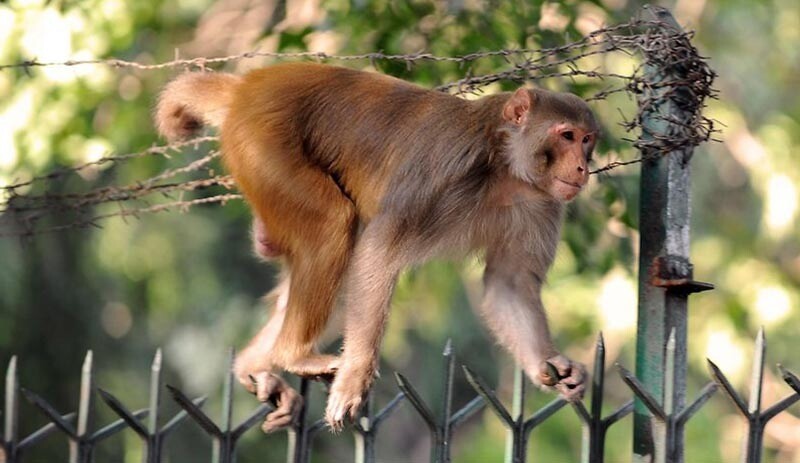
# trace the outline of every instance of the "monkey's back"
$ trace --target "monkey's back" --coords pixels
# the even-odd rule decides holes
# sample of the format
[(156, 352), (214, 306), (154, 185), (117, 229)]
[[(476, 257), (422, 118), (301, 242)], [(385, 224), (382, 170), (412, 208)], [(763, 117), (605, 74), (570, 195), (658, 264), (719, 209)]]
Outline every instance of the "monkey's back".
[(329, 174), (355, 203), (362, 217), (372, 217), (383, 207), (382, 199), (388, 188), (401, 188), (404, 182), (422, 183), (431, 186), (446, 179), (449, 171), (464, 171), (459, 166), (447, 164), (470, 162), (470, 150), (483, 129), (472, 113), (472, 104), (454, 96), (425, 89), (390, 76), (312, 63), (286, 63), (254, 71), (246, 75), (236, 90), (233, 104), (237, 109), (223, 125), (223, 145), (233, 138), (253, 138), (253, 131), (259, 131), (260, 143), (291, 152)]

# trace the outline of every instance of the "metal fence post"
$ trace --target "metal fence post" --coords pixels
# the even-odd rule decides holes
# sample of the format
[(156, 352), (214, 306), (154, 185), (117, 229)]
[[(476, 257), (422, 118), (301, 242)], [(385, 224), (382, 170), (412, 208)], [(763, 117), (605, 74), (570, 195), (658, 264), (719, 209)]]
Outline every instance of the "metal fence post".
[(354, 423), (353, 428), (353, 432), (355, 440), (355, 463), (373, 463), (377, 462), (375, 450), (377, 437), (377, 433), (385, 419), (393, 412), (395, 408), (401, 404), (405, 396), (402, 392), (398, 393), (386, 406), (376, 413), (374, 413), (374, 399), (372, 389), (368, 394), (366, 403), (362, 410), (358, 419)]
[[(800, 400), (800, 395), (795, 392), (770, 406), (766, 409), (762, 409), (762, 392), (764, 384), (764, 375), (766, 348), (766, 342), (763, 327), (759, 331), (756, 338), (750, 389), (750, 396), (747, 402), (733, 387), (727, 378), (713, 362), (708, 359), (708, 364), (711, 374), (742, 415), (747, 419), (747, 436), (743, 443), (742, 463), (760, 463), (762, 459), (763, 440), (765, 428), (769, 421), (790, 406)], [(778, 364), (780, 372), (784, 379), (793, 389), (798, 390), (797, 378)]]
[(303, 404), (299, 415), (296, 421), (288, 430), (288, 442), (286, 459), (287, 463), (309, 463), (311, 455), (311, 443), (317, 432), (326, 426), (325, 419), (318, 419), (313, 422), (308, 422), (308, 412), (310, 396), (310, 384), (311, 380), (307, 378), (301, 378), (299, 392), (303, 400)]
[[(690, 79), (688, 66), (676, 65), (670, 55), (685, 37), (672, 15), (663, 8), (645, 7), (645, 11), (659, 24), (653, 26), (655, 34), (662, 34), (667, 46), (645, 47), (644, 77), (639, 100), (642, 133), (638, 143), (643, 159), (640, 184), (640, 226), (639, 297), (636, 352), (636, 375), (644, 387), (660, 404), (664, 405), (665, 349), (670, 331), (675, 331), (674, 371), (670, 399), (673, 409), (682, 410), (685, 405), (687, 337), (687, 298), (690, 293), (711, 289), (711, 285), (692, 280), (692, 265), (689, 260), (690, 228), (690, 162), (693, 146), (677, 146), (669, 142), (696, 118), (697, 107), (688, 109), (681, 103), (691, 98), (692, 94), (685, 94)], [(634, 415), (634, 461), (652, 461), (655, 452), (653, 422), (642, 400), (637, 400)], [(674, 463), (683, 462), (683, 436), (678, 434)]]
[(448, 339), (443, 354), (445, 361), (445, 378), (442, 394), (444, 405), (441, 418), (437, 420), (429, 407), (406, 378), (401, 374), (395, 372), (395, 377), (399, 388), (404, 396), (425, 422), (431, 434), (431, 455), (430, 462), (435, 463), (449, 463), (451, 459), (451, 437), (455, 429), (485, 405), (482, 396), (477, 396), (457, 411), (453, 412), (452, 404), (454, 377), (455, 354), (452, 347), (452, 342)]
[[(160, 412), (162, 356), (160, 347), (156, 352), (151, 367), (149, 407), (146, 428), (136, 414), (128, 410), (119, 399), (109, 392), (97, 387), (97, 390), (101, 398), (121, 419), (133, 431), (141, 438), (144, 448), (142, 455), (142, 463), (160, 463), (162, 459), (164, 442), (167, 436), (182, 422), (188, 417), (187, 411), (183, 410), (177, 414), (160, 429), (158, 428)], [(194, 401), (195, 405), (201, 408), (207, 398), (203, 397)]]
[(597, 341), (592, 376), (591, 400), (589, 410), (582, 401), (571, 403), (581, 421), (582, 429), (582, 440), (581, 463), (603, 463), (605, 458), (604, 454), (607, 429), (633, 411), (633, 400), (628, 401), (609, 415), (604, 417), (603, 411), (605, 376), (605, 345), (602, 333), (599, 333)]
[(244, 420), (237, 426), (232, 426), (233, 393), (233, 372), (234, 350), (230, 349), (223, 388), (222, 407), (222, 418), (219, 426), (204, 412), (200, 409), (201, 401), (191, 401), (181, 390), (169, 385), (165, 385), (175, 401), (199, 426), (212, 440), (212, 452), (211, 459), (212, 463), (236, 463), (236, 445), (243, 434), (262, 420), (273, 408), (271, 404), (262, 404), (258, 407)]
[(470, 370), (467, 366), (462, 366), (467, 380), (487, 403), (489, 407), (500, 419), (511, 435), (507, 439), (506, 455), (504, 461), (511, 463), (525, 463), (527, 458), (527, 446), (531, 431), (569, 403), (564, 398), (559, 396), (537, 411), (531, 417), (526, 419), (524, 415), (524, 383), (522, 373), (515, 373), (514, 395), (512, 412), (508, 411), (495, 394), (482, 379)]

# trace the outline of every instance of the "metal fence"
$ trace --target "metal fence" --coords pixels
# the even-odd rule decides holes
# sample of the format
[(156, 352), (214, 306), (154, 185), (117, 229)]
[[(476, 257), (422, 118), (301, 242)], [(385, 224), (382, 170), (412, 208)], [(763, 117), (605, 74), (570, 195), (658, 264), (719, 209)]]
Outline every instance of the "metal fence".
[[(69, 441), (69, 463), (91, 463), (96, 445), (116, 433), (129, 428), (142, 440), (144, 463), (159, 463), (165, 461), (163, 447), (171, 432), (189, 417), (212, 441), (211, 463), (235, 463), (237, 442), (244, 433), (257, 425), (272, 408), (272, 404), (263, 404), (253, 409), (243, 421), (236, 424), (232, 422), (233, 398), (232, 351), (223, 387), (221, 420), (216, 421), (202, 410), (206, 397), (191, 399), (179, 389), (162, 383), (162, 353), (158, 350), (151, 367), (149, 406), (133, 412), (111, 393), (94, 385), (93, 353), (88, 351), (82, 368), (80, 394), (76, 413), (62, 414), (36, 393), (20, 387), (17, 373), (19, 366), (15, 357), (8, 364), (5, 383), (4, 432), (0, 443), (5, 454), (4, 463), (23, 463), (26, 450), (54, 432), (61, 432)], [(399, 393), (379, 410), (375, 412), (372, 397), (351, 428), (355, 440), (354, 461), (358, 463), (376, 462), (376, 438), (382, 425), (403, 401), (407, 401), (427, 425), (431, 438), (430, 462), (451, 462), (451, 444), (453, 434), (463, 422), (484, 408), (491, 408), (507, 429), (506, 463), (528, 462), (529, 450), (528, 440), (537, 427), (563, 408), (570, 408), (579, 418), (582, 428), (581, 463), (603, 463), (607, 430), (634, 410), (633, 398), (607, 416), (602, 416), (604, 385), (606, 375), (605, 346), (602, 334), (597, 338), (588, 406), (582, 402), (571, 403), (557, 397), (528, 417), (524, 415), (525, 383), (524, 374), (517, 368), (515, 375), (511, 408), (504, 405), (484, 379), (477, 375), (467, 366), (462, 366), (464, 376), (476, 391), (476, 396), (456, 411), (452, 406), (452, 394), (457, 360), (449, 342), (444, 349), (442, 375), (442, 414), (437, 417), (403, 374), (394, 374)], [(709, 360), (709, 369), (714, 381), (708, 383), (687, 407), (679, 407), (668, 399), (673, 391), (677, 367), (676, 336), (672, 333), (665, 348), (664, 388), (666, 400), (660, 401), (625, 367), (617, 365), (618, 373), (647, 411), (654, 449), (652, 462), (680, 462), (682, 428), (720, 387), (747, 420), (747, 435), (741, 458), (742, 463), (761, 462), (764, 428), (772, 418), (800, 399), (800, 378), (779, 366), (784, 379), (794, 392), (763, 410), (761, 400), (766, 349), (763, 330), (758, 334), (755, 344), (750, 396), (747, 402), (731, 385), (720, 369)], [(324, 420), (309, 417), (304, 409), (299, 418), (288, 431), (287, 463), (309, 463), (316, 434), (325, 428)], [(27, 436), (18, 436), (20, 395), (24, 397), (51, 422)], [(95, 430), (90, 424), (97, 397), (121, 418)], [(161, 398), (164, 386), (182, 410), (161, 424)], [(300, 392), (307, 404), (309, 400), (309, 380), (302, 379)]]
[[(431, 462), (450, 462), (452, 435), (464, 421), (483, 408), (490, 408), (508, 430), (506, 462), (524, 462), (528, 457), (528, 440), (537, 427), (563, 408), (572, 408), (582, 425), (582, 462), (603, 462), (607, 430), (632, 412), (634, 423), (634, 461), (683, 463), (684, 425), (721, 388), (747, 420), (748, 433), (741, 461), (751, 463), (761, 462), (764, 428), (772, 418), (800, 399), (800, 378), (779, 366), (783, 379), (794, 392), (764, 410), (761, 402), (766, 346), (763, 330), (757, 335), (749, 398), (746, 402), (717, 367), (709, 361), (711, 380), (689, 404), (686, 400), (687, 300), (691, 293), (712, 289), (711, 285), (694, 280), (689, 255), (689, 192), (690, 162), (693, 148), (708, 137), (708, 121), (702, 118), (703, 99), (710, 95), (711, 72), (668, 12), (660, 9), (649, 9), (662, 28), (673, 32), (649, 41), (643, 48), (646, 78), (632, 82), (640, 107), (635, 123), (642, 135), (633, 143), (642, 151), (639, 302), (635, 375), (621, 365), (618, 372), (631, 391), (631, 399), (608, 416), (601, 415), (606, 374), (605, 347), (602, 335), (597, 340), (589, 405), (556, 398), (530, 416), (524, 415), (525, 382), (520, 370), (515, 375), (512, 405), (503, 405), (487, 382), (464, 365), (463, 373), (477, 395), (463, 407), (454, 411), (451, 401), (457, 362), (449, 343), (444, 350), (442, 383), (444, 402), (441, 415), (437, 417), (403, 374), (394, 375), (400, 392), (377, 412), (371, 400), (351, 428), (356, 442), (354, 457), (355, 462), (376, 462), (375, 447), (378, 431), (400, 403), (407, 401), (424, 421), (431, 436)], [(19, 386), (17, 358), (10, 360), (6, 375), (2, 446), (5, 463), (25, 462), (25, 451), (56, 431), (68, 438), (71, 463), (91, 463), (96, 445), (116, 433), (128, 428), (141, 438), (145, 463), (164, 462), (163, 445), (174, 429), (188, 419), (200, 427), (213, 442), (211, 460), (215, 463), (235, 462), (237, 444), (244, 433), (260, 422), (271, 409), (269, 403), (256, 407), (242, 423), (232, 424), (233, 378), (230, 367), (225, 375), (222, 418), (217, 422), (203, 411), (204, 398), (191, 399), (177, 387), (165, 386), (182, 411), (161, 424), (162, 356), (158, 351), (152, 364), (149, 406), (133, 412), (110, 392), (95, 387), (91, 351), (84, 362), (77, 413), (62, 414), (36, 393)], [(308, 416), (305, 409), (297, 423), (289, 429), (287, 462), (309, 462), (316, 436), (325, 422)], [(27, 436), (19, 436), (20, 394), (48, 418), (49, 424)], [(97, 397), (119, 416), (119, 420), (95, 430), (90, 420)], [(308, 405), (309, 381), (301, 380), (300, 392)]]

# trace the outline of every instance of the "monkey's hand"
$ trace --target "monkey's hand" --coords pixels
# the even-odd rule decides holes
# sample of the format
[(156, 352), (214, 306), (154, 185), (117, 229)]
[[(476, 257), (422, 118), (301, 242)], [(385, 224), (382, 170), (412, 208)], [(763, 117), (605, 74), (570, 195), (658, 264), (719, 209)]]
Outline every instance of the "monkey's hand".
[(262, 402), (270, 402), (277, 408), (268, 414), (261, 428), (266, 434), (289, 426), (295, 423), (303, 407), (303, 398), (278, 375), (265, 371), (249, 375), (247, 389), (256, 395), (257, 399)]
[(564, 398), (571, 402), (579, 401), (583, 397), (585, 390), (585, 383), (587, 376), (584, 365), (572, 361), (566, 357), (560, 354), (552, 357), (542, 362), (539, 368), (538, 379), (543, 386), (552, 387), (562, 394)]
[(355, 418), (370, 387), (375, 375), (375, 368), (371, 367), (362, 368), (348, 365), (338, 371), (330, 389), (325, 415), (325, 420), (333, 431), (338, 432), (343, 428), (345, 418), (349, 416), (351, 420)]

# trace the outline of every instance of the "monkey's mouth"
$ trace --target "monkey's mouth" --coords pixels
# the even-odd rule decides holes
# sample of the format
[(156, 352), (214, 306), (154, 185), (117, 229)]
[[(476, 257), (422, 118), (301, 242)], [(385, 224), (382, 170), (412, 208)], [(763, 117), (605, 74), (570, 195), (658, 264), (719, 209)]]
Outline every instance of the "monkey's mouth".
[(563, 180), (557, 177), (555, 177), (556, 182), (552, 185), (551, 194), (557, 199), (564, 201), (569, 201), (576, 197), (583, 187), (580, 183), (571, 182)]
[(571, 182), (564, 180), (558, 177), (555, 177), (556, 180), (569, 186), (575, 188), (580, 189), (584, 186), (583, 185), (579, 183)]

